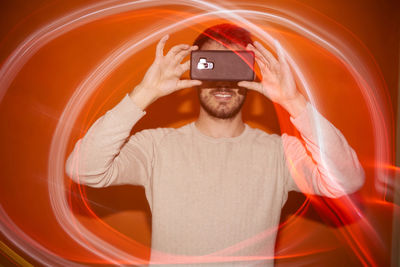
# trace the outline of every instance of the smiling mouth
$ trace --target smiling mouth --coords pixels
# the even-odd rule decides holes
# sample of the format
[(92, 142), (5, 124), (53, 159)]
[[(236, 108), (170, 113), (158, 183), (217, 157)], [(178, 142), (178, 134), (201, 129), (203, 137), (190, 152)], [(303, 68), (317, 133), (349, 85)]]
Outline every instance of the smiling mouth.
[(223, 90), (218, 89), (214, 91), (213, 90), (212, 94), (214, 97), (220, 100), (228, 100), (232, 98), (234, 94), (234, 92), (228, 89), (221, 89)]
[(232, 95), (231, 94), (221, 93), (214, 93), (214, 96), (218, 97), (229, 98), (227, 97), (232, 97)]

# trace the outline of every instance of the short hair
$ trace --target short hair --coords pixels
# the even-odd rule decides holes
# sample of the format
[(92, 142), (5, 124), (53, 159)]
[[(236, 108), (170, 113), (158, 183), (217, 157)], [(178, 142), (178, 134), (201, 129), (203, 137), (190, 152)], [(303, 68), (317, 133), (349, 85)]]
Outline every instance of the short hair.
[(196, 39), (192, 45), (197, 45), (200, 50), (202, 46), (209, 41), (215, 41), (227, 47), (233, 44), (241, 46), (242, 48), (246, 48), (249, 43), (253, 45), (253, 40), (252, 40), (250, 32), (243, 28), (233, 24), (227, 23), (222, 24), (218, 24), (208, 28), (201, 33)]

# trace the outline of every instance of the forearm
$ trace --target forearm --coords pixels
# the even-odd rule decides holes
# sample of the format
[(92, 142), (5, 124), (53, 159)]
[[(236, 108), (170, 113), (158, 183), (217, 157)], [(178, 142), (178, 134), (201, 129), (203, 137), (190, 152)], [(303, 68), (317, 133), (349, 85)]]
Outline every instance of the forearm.
[(299, 92), (297, 92), (296, 97), (293, 98), (285, 101), (281, 101), (283, 102), (279, 104), (290, 114), (290, 115), (293, 118), (300, 116), (298, 115), (304, 112), (306, 108), (308, 103), (305, 97)]
[(134, 103), (142, 110), (144, 110), (152, 103), (157, 99), (156, 95), (154, 95), (153, 91), (149, 90), (142, 85), (140, 83), (139, 85), (135, 87), (133, 91), (129, 94), (129, 96)]
[(73, 151), (67, 160), (66, 169), (67, 174), (76, 182), (86, 184), (93, 186), (102, 186), (110, 182), (105, 180), (115, 179), (110, 172), (115, 159), (129, 136), (132, 128), (135, 124), (145, 113), (138, 107), (132, 104), (132, 100), (127, 96), (116, 106), (101, 117), (94, 123), (82, 139), (77, 142)]
[(325, 195), (331, 197), (337, 197), (341, 195), (354, 192), (361, 187), (364, 181), (364, 172), (353, 149), (349, 145), (341, 132), (337, 129), (308, 103), (306, 109), (295, 118), (291, 118), (292, 122), (300, 132), (302, 137), (305, 142), (305, 147), (311, 156), (301, 149), (301, 144), (293, 145), (293, 139), (284, 136), (283, 140), (287, 156), (291, 159), (292, 165), (296, 170), (291, 174), (295, 179), (298, 178), (297, 184), (302, 181), (309, 183), (308, 188), (315, 192), (307, 192)]

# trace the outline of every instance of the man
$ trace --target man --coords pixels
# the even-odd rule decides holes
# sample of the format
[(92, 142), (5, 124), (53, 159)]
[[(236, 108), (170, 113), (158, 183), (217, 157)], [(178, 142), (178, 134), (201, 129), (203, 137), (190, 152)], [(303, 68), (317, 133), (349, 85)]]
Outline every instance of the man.
[[(164, 257), (158, 258), (152, 254), (152, 262), (167, 262), (172, 266), (178, 263), (174, 255), (227, 255), (240, 257), (220, 262), (210, 257), (196, 258), (200, 263), (192, 266), (272, 266), (276, 234), (282, 205), (286, 202), (288, 191), (294, 190), (331, 197), (338, 197), (355, 191), (363, 185), (364, 173), (355, 154), (339, 131), (319, 114), (297, 89), (288, 64), (280, 46), (276, 44), (278, 60), (258, 42), (253, 43), (247, 31), (232, 24), (221, 24), (208, 29), (197, 38), (194, 46), (176, 45), (164, 56), (163, 48), (169, 36), (163, 37), (157, 45), (155, 61), (148, 70), (140, 84), (116, 106), (96, 121), (85, 136), (76, 145), (67, 162), (67, 174), (77, 182), (96, 187), (102, 187), (120, 184), (143, 185), (152, 213), (152, 250), (167, 253)], [(208, 50), (245, 49), (253, 51), (262, 75), (261, 82), (240, 81), (237, 86), (227, 87), (227, 83), (214, 83), (212, 88), (206, 88), (200, 81), (179, 79), (189, 68), (189, 62), (181, 64), (182, 60), (196, 49)], [(145, 109), (154, 101), (179, 89), (197, 86), (200, 103), (200, 113), (196, 121), (177, 129), (163, 128), (145, 130), (129, 136), (133, 126), (145, 113)], [(241, 107), (246, 97), (247, 89), (256, 90), (284, 108), (289, 112), (292, 122), (302, 135), (305, 146), (296, 137), (272, 135), (251, 127), (242, 122)], [(316, 118), (318, 122), (321, 136), (317, 136)], [(265, 236), (260, 241), (255, 238), (261, 233)], [(262, 256), (257, 261), (249, 256)], [(188, 261), (183, 266), (191, 266)]]

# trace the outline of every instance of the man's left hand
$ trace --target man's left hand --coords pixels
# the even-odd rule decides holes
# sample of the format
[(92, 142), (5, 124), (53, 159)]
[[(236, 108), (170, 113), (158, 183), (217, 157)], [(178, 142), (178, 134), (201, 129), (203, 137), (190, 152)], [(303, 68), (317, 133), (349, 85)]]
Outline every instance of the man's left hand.
[(307, 102), (304, 96), (297, 90), (295, 81), (292, 74), (290, 67), (284, 55), (283, 49), (279, 43), (275, 40), (275, 46), (278, 56), (278, 60), (264, 47), (257, 41), (253, 45), (249, 44), (247, 48), (255, 53), (255, 59), (260, 69), (262, 77), (262, 82), (256, 82), (242, 81), (238, 83), (239, 86), (254, 90), (259, 92), (270, 99), (272, 101), (279, 104), (289, 112), (292, 117), (295, 117), (305, 109)]

